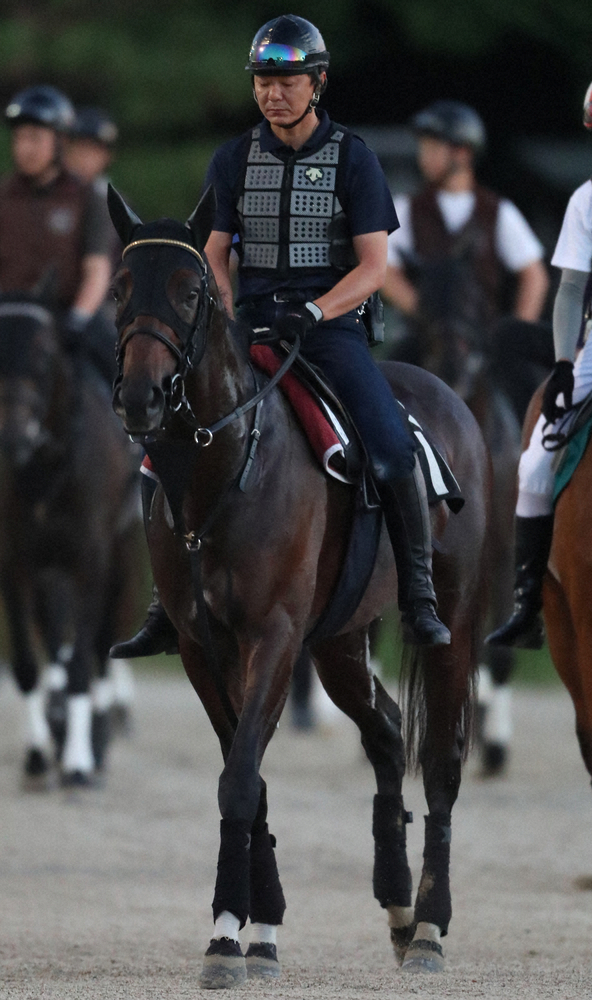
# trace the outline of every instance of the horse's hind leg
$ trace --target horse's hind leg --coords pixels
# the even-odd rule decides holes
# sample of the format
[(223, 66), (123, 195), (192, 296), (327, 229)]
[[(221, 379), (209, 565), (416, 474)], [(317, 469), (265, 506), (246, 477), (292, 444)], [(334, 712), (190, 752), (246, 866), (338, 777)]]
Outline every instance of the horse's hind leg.
[(374, 895), (382, 907), (387, 910), (392, 942), (397, 960), (402, 961), (415, 930), (411, 896), (412, 885), (406, 850), (406, 826), (411, 817), (405, 810), (402, 794), (402, 783), (405, 770), (405, 756), (401, 728), (401, 713), (380, 682), (369, 670), (369, 650), (367, 628), (352, 633), (323, 641), (315, 646), (313, 653), (322, 684), (334, 703), (359, 726), (363, 746), (375, 772), (377, 787), (373, 809), (374, 862), (373, 881)]

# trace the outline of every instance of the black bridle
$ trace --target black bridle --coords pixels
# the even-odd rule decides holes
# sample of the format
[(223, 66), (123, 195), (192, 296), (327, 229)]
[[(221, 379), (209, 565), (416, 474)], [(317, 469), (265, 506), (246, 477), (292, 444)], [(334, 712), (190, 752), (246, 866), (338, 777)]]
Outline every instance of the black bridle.
[[(209, 427), (201, 427), (185, 394), (185, 379), (188, 373), (199, 365), (204, 356), (207, 346), (209, 328), (216, 303), (209, 290), (209, 269), (205, 259), (195, 247), (178, 240), (157, 237), (133, 241), (123, 251), (122, 260), (130, 250), (143, 246), (156, 245), (177, 247), (192, 254), (200, 263), (200, 287), (196, 314), (192, 324), (185, 323), (171, 310), (165, 321), (179, 337), (181, 349), (167, 336), (151, 326), (139, 326), (124, 333), (118, 345), (116, 354), (118, 373), (114, 385), (114, 393), (122, 381), (125, 348), (133, 337), (140, 334), (157, 340), (164, 344), (177, 360), (177, 366), (165, 395), (165, 410), (181, 418), (194, 432), (194, 442), (202, 448), (210, 445), (216, 432), (241, 417), (258, 404), (278, 383), (294, 361), (299, 351), (300, 341), (297, 337), (287, 357), (275, 374), (264, 387), (246, 402), (221, 418)], [(135, 318), (131, 299), (117, 320), (117, 327), (121, 330), (130, 325)], [(142, 315), (136, 307), (136, 315)], [(147, 436), (140, 435), (139, 441)]]

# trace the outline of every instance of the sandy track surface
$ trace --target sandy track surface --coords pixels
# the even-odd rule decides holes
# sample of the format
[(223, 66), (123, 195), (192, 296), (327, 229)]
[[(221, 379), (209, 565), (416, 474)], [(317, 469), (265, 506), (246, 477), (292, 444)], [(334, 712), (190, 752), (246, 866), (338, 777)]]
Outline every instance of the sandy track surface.
[[(576, 747), (570, 699), (561, 689), (516, 694), (516, 734), (509, 778), (491, 784), (477, 780), (474, 763), (467, 766), (453, 820), (453, 921), (445, 946), (448, 972), (432, 977), (406, 977), (394, 966), (384, 914), (372, 897), (371, 803), (374, 790), (370, 768), (364, 761), (355, 728), (340, 715), (331, 729), (303, 737), (283, 722), (263, 763), (270, 799), (270, 825), (278, 840), (278, 859), (288, 906), (278, 945), (284, 971), (276, 985), (248, 984), (239, 992), (281, 998), (444, 998), (592, 998), (592, 892), (579, 889), (576, 880), (592, 876), (592, 792)], [(8, 678), (0, 680), (0, 997), (12, 1000), (62, 998), (185, 998), (199, 994), (198, 975), (212, 927), (211, 908), (218, 844), (217, 779), (221, 766), (219, 750), (202, 708), (183, 676), (145, 676), (139, 681), (135, 735), (113, 745), (106, 787), (68, 800), (61, 791), (26, 796), (20, 789), (19, 701)], [(416, 880), (420, 871), (424, 804), (420, 781), (406, 782), (406, 803), (417, 819), (409, 829), (410, 858)]]

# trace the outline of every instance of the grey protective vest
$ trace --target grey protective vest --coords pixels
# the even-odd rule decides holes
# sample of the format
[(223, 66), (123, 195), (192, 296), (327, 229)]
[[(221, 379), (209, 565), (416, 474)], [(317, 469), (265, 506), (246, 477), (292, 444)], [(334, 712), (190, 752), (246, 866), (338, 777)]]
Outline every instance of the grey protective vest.
[[(268, 275), (274, 271), (284, 275), (298, 275), (333, 267), (343, 270), (331, 251), (333, 239), (346, 223), (336, 192), (336, 182), (344, 131), (335, 127), (324, 145), (315, 152), (300, 157), (296, 154), (286, 162), (270, 152), (262, 152), (259, 145), (260, 127), (252, 129), (243, 188), (237, 206), (241, 227), (241, 269)], [(338, 216), (340, 223), (329, 229)]]

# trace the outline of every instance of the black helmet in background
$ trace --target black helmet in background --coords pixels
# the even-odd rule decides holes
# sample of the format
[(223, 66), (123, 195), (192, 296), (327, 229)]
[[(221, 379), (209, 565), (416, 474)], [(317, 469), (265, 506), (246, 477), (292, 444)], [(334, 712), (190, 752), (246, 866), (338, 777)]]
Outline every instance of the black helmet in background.
[(110, 149), (114, 146), (118, 138), (119, 130), (113, 118), (105, 111), (97, 107), (84, 106), (76, 109), (75, 122), (69, 133), (73, 138), (88, 139), (98, 143)]
[(47, 85), (36, 85), (24, 89), (16, 94), (5, 109), (5, 118), (8, 125), (14, 127), (20, 124), (31, 123), (41, 125), (61, 133), (68, 133), (75, 122), (75, 115), (74, 106), (66, 95), (53, 86)]
[(463, 103), (451, 100), (441, 100), (435, 102), (415, 115), (410, 122), (415, 134), (430, 136), (457, 146), (466, 146), (472, 149), (477, 155), (483, 152), (486, 142), (486, 131), (482, 120), (474, 109)]
[(326, 49), (321, 33), (311, 22), (294, 15), (283, 15), (268, 22), (259, 29), (253, 40), (246, 69), (253, 74), (262, 75), (293, 75), (311, 73), (318, 79), (321, 70), (327, 70), (329, 63), (329, 53)]

